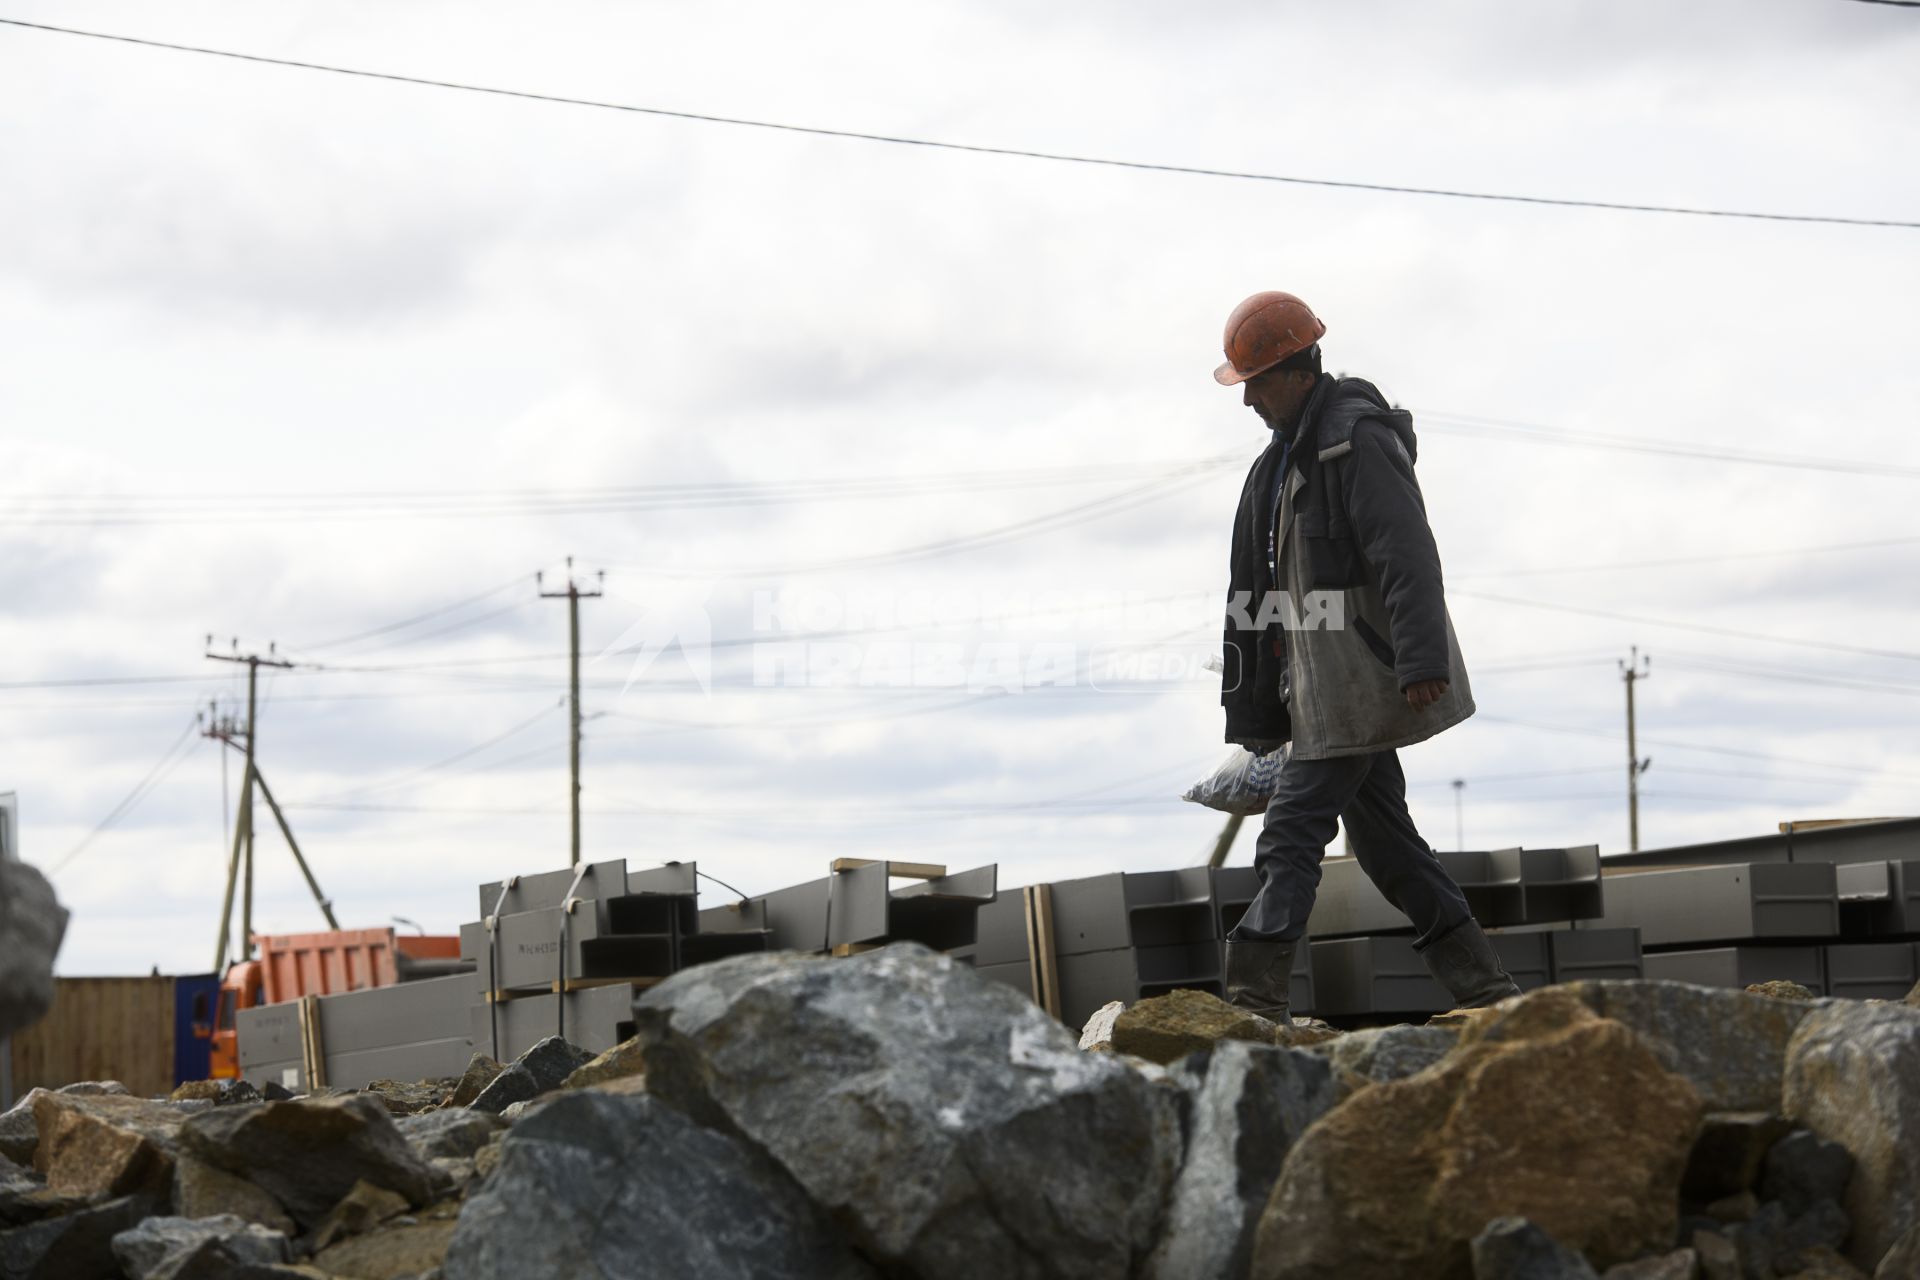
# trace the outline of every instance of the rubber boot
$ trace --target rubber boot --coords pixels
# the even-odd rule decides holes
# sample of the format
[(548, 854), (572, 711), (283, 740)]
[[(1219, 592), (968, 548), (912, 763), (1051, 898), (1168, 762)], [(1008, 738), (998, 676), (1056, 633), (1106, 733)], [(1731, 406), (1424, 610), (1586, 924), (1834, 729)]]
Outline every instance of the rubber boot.
[(1225, 985), (1227, 1002), (1283, 1026), (1293, 1026), (1289, 1011), (1291, 978), (1297, 942), (1237, 942), (1226, 942)]
[(1475, 920), (1468, 918), (1428, 946), (1421, 954), (1431, 974), (1450, 994), (1457, 1008), (1485, 1007), (1522, 992), (1502, 966), (1490, 942)]

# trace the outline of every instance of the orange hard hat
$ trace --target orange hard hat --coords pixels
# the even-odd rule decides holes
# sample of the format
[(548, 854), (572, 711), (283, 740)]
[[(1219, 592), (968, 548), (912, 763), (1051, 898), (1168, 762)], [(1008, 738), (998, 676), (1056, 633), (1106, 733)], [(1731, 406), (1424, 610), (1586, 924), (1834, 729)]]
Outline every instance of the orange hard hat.
[(1267, 291), (1249, 296), (1234, 309), (1226, 324), (1223, 349), (1228, 360), (1215, 370), (1215, 378), (1221, 385), (1236, 385), (1254, 377), (1318, 342), (1327, 328), (1301, 299), (1287, 292)]

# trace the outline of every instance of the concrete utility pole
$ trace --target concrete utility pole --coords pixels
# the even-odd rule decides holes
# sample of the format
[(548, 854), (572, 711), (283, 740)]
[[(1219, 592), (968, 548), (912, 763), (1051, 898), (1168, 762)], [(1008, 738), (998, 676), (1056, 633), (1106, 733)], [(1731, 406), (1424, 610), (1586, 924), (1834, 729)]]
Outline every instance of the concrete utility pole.
[(1629, 838), (1631, 851), (1639, 851), (1638, 806), (1638, 776), (1651, 765), (1650, 758), (1643, 760), (1638, 757), (1637, 750), (1634, 691), (1636, 682), (1650, 677), (1650, 658), (1641, 658), (1635, 646), (1630, 649), (1630, 659), (1619, 664), (1626, 689), (1626, 714), (1628, 757)]
[(298, 846), (287, 820), (268, 788), (257, 762), (257, 680), (259, 668), (293, 669), (294, 663), (278, 659), (272, 644), (266, 655), (238, 653), (237, 640), (230, 655), (211, 652), (212, 636), (208, 636), (208, 659), (245, 664), (248, 669), (247, 717), (243, 723), (229, 714), (211, 716), (203, 735), (244, 751), (243, 778), (224, 894), (214, 973), (224, 973), (229, 948), (232, 912), (238, 882), (243, 882), (240, 959), (251, 959), (254, 868), (253, 791), (258, 786), (331, 929), (339, 929), (331, 904), (323, 895)]
[[(566, 561), (568, 574), (566, 588), (560, 591), (539, 590), (541, 598), (567, 599), (569, 610), (570, 655), (570, 800), (571, 838), (570, 865), (578, 865), (581, 859), (580, 808), (580, 755), (581, 741), (579, 601), (584, 598), (598, 598), (604, 593), (599, 588), (582, 591), (572, 576), (573, 560), (570, 555)], [(536, 588), (542, 585), (544, 573), (536, 573)], [(604, 571), (596, 575), (598, 583), (604, 581)]]

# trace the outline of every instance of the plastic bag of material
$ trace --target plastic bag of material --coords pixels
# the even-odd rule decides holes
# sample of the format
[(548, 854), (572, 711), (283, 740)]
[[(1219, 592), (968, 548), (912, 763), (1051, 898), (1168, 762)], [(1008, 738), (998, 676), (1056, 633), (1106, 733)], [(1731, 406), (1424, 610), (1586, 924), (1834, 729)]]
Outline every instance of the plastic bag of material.
[(1184, 793), (1183, 799), (1230, 814), (1257, 815), (1264, 812), (1273, 795), (1281, 769), (1291, 749), (1291, 743), (1259, 756), (1245, 747), (1236, 746), (1211, 774), (1195, 784)]

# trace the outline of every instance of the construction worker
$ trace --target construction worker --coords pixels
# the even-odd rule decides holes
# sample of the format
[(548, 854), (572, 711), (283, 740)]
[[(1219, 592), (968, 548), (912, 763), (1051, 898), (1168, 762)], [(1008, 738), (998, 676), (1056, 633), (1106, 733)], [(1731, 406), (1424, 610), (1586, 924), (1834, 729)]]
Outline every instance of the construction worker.
[(1271, 430), (1271, 442), (1248, 473), (1233, 526), (1222, 695), (1227, 740), (1263, 754), (1286, 751), (1256, 846), (1257, 896), (1227, 939), (1225, 984), (1229, 1001), (1279, 1022), (1288, 1022), (1289, 984), (1299, 940), (1307, 933), (1325, 848), (1343, 819), (1358, 863), (1389, 902), (1408, 916), (1417, 931), (1414, 947), (1459, 1007), (1489, 1004), (1518, 992), (1453, 882), (1410, 820), (1397, 748), (1419, 742), (1465, 720), (1475, 709), (1444, 598), (1441, 565), (1414, 470), (1416, 443), (1409, 412), (1393, 408), (1367, 380), (1323, 374), (1319, 342), (1326, 327), (1299, 297), (1264, 291), (1241, 302), (1228, 319), (1218, 383), (1243, 387), (1243, 400)]

